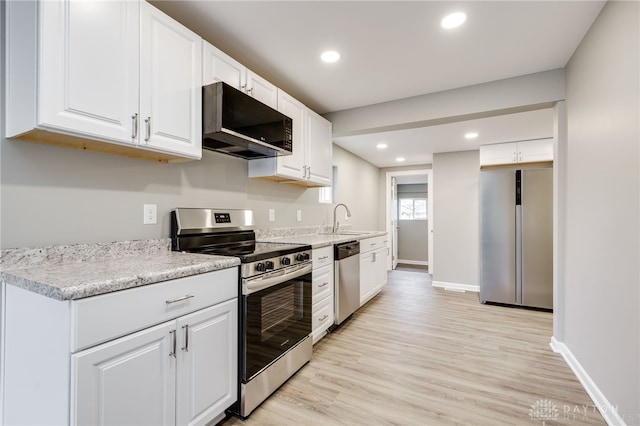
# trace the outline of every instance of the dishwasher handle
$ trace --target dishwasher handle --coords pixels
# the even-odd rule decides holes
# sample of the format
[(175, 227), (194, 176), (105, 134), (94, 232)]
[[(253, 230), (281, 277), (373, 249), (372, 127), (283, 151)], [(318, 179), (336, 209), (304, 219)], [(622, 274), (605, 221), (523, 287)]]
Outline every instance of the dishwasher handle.
[(356, 255), (360, 253), (360, 245), (359, 241), (351, 241), (347, 242), (334, 245), (334, 261), (338, 261), (342, 259)]

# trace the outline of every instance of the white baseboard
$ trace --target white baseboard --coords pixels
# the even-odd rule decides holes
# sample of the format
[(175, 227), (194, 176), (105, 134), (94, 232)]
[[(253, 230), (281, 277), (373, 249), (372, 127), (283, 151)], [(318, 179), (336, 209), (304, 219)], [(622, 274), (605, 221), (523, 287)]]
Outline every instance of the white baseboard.
[(398, 259), (398, 263), (400, 264), (419, 265), (424, 266), (428, 266), (428, 261), (407, 260), (402, 259)]
[(455, 291), (462, 291), (479, 292), (480, 288), (479, 285), (475, 285), (456, 283), (437, 281), (433, 281), (432, 284), (433, 287), (437, 287)]
[(560, 354), (579, 380), (585, 390), (591, 398), (600, 413), (608, 425), (613, 426), (626, 426), (624, 420), (619, 414), (616, 406), (613, 406), (584, 369), (566, 345), (552, 337), (550, 342), (550, 346), (553, 351)]

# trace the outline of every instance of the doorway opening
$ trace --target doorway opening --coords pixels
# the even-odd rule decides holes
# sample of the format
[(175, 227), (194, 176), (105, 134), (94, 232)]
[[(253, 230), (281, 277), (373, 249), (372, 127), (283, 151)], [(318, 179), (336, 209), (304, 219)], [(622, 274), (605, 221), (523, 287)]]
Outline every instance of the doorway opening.
[[(433, 182), (431, 169), (419, 169), (415, 170), (393, 171), (386, 173), (386, 184), (385, 223), (390, 242), (390, 248), (387, 261), (387, 270), (394, 270), (400, 261), (418, 266), (427, 266), (429, 273), (433, 274)], [(405, 234), (404, 257), (413, 257), (413, 259), (402, 259), (399, 255), (404, 253), (399, 248), (403, 241), (401, 237)], [(426, 190), (426, 221), (424, 217), (422, 200), (424, 200), (423, 190)], [(407, 255), (407, 250), (421, 251), (423, 255), (413, 256)], [(402, 228), (416, 228), (418, 232), (412, 233), (410, 238), (406, 236), (411, 229), (400, 229)], [(399, 211), (401, 206), (405, 206), (404, 217)], [(404, 194), (400, 193), (398, 189), (399, 184), (401, 189), (405, 189)], [(418, 194), (411, 194), (412, 190), (417, 190)], [(413, 222), (418, 216), (420, 223)], [(410, 203), (412, 209), (408, 210)], [(410, 248), (414, 244), (414, 249)]]

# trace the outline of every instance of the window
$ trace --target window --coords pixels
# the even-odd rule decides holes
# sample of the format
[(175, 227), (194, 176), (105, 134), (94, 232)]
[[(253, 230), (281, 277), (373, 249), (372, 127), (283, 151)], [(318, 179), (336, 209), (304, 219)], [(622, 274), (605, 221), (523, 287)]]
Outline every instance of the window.
[(399, 200), (399, 220), (427, 220), (427, 202), (426, 198), (404, 198)]
[(332, 186), (328, 187), (323, 187), (319, 188), (319, 203), (323, 203), (332, 204), (337, 198), (338, 175), (337, 166), (333, 166), (332, 175), (333, 173), (332, 180)]

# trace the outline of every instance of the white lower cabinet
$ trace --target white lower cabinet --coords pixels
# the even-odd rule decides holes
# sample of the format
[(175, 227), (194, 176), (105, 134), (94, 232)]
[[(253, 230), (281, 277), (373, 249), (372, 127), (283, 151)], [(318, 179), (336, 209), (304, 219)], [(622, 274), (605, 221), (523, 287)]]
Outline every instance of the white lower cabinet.
[(364, 239), (360, 241), (360, 304), (363, 305), (379, 292), (386, 283), (387, 279), (386, 259), (387, 255), (387, 241), (385, 236)]
[(314, 344), (327, 334), (327, 329), (334, 323), (334, 278), (333, 255), (333, 247), (329, 246), (313, 250), (312, 293), (312, 331)]
[(143, 425), (201, 425), (219, 422), (237, 398), (238, 268), (230, 268), (76, 300), (60, 301), (3, 283), (4, 337), (3, 413), (0, 424)]
[(225, 410), (236, 400), (236, 370), (232, 367), (236, 364), (237, 300), (231, 300), (123, 338), (72, 355), (72, 424), (96, 424), (115, 425), (128, 424), (145, 425), (203, 425), (214, 419), (221, 419)]
[(173, 425), (176, 419), (175, 413), (176, 379), (176, 361), (167, 355), (172, 351), (172, 334), (175, 330), (175, 320), (152, 328), (81, 352), (72, 356), (72, 393), (71, 424), (96, 425), (141, 424)]

